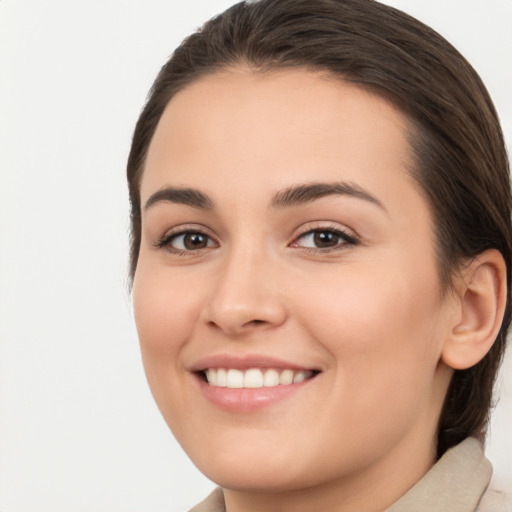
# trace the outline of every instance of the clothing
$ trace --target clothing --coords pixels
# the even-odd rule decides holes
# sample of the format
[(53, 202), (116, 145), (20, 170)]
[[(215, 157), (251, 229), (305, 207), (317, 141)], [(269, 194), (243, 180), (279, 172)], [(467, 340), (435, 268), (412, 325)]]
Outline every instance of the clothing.
[[(484, 456), (481, 444), (475, 438), (468, 438), (457, 446), (447, 451), (425, 476), (389, 508), (384, 512), (512, 512), (512, 495), (488, 488), (492, 472), (492, 467), (489, 461)], [(217, 488), (208, 498), (193, 508), (188, 512), (225, 512), (224, 497), (221, 489)]]

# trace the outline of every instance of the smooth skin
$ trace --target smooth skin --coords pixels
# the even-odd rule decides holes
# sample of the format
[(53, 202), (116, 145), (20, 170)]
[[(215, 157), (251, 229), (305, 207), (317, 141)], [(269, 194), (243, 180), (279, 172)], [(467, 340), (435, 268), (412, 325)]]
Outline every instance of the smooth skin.
[[(146, 373), (155, 400), (178, 441), (201, 471), (224, 488), (228, 512), (271, 511), (383, 511), (426, 473), (435, 461), (436, 426), (453, 367), (469, 367), (486, 354), (496, 336), (504, 306), (504, 263), (497, 251), (487, 251), (455, 277), (453, 290), (442, 292), (434, 246), (434, 231), (429, 207), (408, 171), (413, 163), (407, 139), (408, 120), (384, 99), (360, 88), (301, 68), (261, 74), (241, 67), (206, 76), (183, 89), (168, 104), (150, 146), (141, 185), (142, 240), (134, 284), (134, 309)], [(215, 405), (201, 393), (192, 369), (199, 359), (218, 355), (273, 357), (320, 372), (291, 396), (252, 412), (227, 411)], [(291, 188), (314, 184), (337, 184), (337, 191), (297, 201), (275, 201)], [(193, 205), (153, 196), (167, 187), (193, 189), (207, 197), (207, 204)]]

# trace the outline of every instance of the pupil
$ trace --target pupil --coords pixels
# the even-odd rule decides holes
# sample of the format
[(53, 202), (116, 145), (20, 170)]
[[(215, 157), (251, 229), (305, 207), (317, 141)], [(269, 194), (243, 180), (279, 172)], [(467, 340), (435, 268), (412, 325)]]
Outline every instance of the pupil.
[(330, 247), (337, 244), (338, 240), (338, 235), (334, 233), (330, 232), (317, 232), (314, 236), (314, 241), (316, 246), (321, 248), (324, 247)]
[(190, 234), (187, 234), (184, 239), (184, 244), (186, 248), (192, 250), (206, 247), (207, 240), (205, 236), (199, 233), (194, 233)]

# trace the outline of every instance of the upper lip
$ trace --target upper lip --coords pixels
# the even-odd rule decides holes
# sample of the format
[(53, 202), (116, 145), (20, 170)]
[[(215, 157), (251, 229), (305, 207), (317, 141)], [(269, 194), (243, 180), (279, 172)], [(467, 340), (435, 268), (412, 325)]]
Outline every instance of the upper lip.
[(202, 358), (191, 365), (188, 369), (193, 372), (199, 372), (211, 368), (218, 368), (246, 370), (252, 368), (270, 368), (278, 370), (290, 369), (297, 371), (305, 371), (310, 370), (317, 371), (316, 368), (306, 366), (281, 359), (258, 354), (244, 355), (243, 356), (237, 355), (219, 354)]

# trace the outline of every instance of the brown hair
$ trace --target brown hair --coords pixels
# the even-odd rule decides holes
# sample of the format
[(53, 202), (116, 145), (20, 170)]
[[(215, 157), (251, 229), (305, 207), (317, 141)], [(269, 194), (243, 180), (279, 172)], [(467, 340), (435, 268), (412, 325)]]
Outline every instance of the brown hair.
[[(415, 157), (415, 166), (410, 171), (430, 204), (434, 217), (441, 282), (448, 288), (453, 274), (463, 262), (490, 248), (499, 249), (507, 264), (507, 285), (509, 290), (512, 251), (511, 204), (508, 161), (500, 125), (492, 102), (479, 76), (458, 51), (436, 32), (405, 13), (371, 0), (262, 0), (255, 2), (240, 2), (209, 21), (180, 45), (158, 75), (135, 129), (127, 170), (131, 207), (131, 278), (136, 270), (141, 235), (140, 182), (149, 145), (165, 107), (174, 94), (198, 78), (226, 68), (244, 64), (258, 72), (287, 67), (306, 67), (313, 70), (324, 70), (334, 77), (372, 89), (397, 105), (412, 122), (410, 141)], [(508, 299), (501, 330), (491, 350), (478, 364), (466, 370), (455, 370), (439, 423), (438, 455), (470, 435), (484, 438), (487, 426), (495, 377), (503, 355), (510, 318), (510, 299)]]

